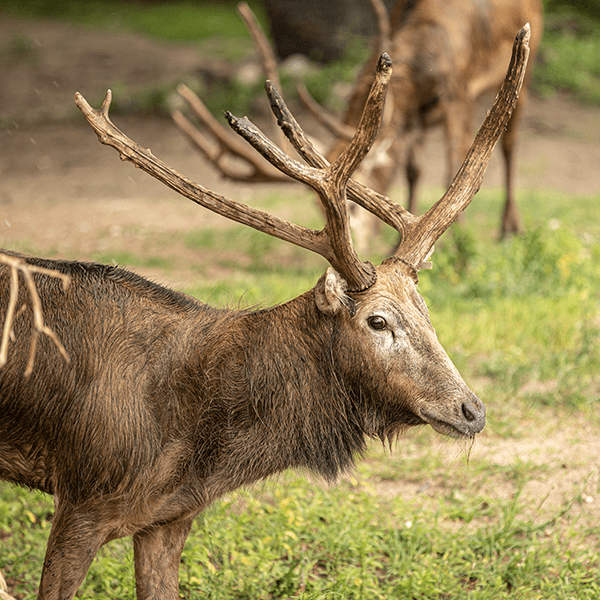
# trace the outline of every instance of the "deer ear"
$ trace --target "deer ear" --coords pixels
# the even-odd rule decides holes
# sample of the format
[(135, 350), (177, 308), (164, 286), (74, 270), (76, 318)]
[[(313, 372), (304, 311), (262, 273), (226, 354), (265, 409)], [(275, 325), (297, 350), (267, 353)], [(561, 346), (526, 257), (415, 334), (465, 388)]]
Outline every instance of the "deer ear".
[(337, 271), (330, 266), (325, 273), (319, 279), (315, 287), (315, 301), (317, 306), (324, 314), (331, 315), (337, 314), (340, 310), (345, 309), (349, 310), (352, 315), (354, 312), (354, 301), (346, 295), (347, 283)]

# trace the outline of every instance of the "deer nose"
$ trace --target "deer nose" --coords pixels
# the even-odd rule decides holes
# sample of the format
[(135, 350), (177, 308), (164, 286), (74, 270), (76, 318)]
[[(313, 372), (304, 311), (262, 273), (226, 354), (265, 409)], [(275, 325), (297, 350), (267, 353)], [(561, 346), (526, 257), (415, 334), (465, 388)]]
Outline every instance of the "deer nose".
[(478, 397), (470, 393), (470, 397), (461, 404), (461, 411), (465, 421), (469, 423), (469, 428), (475, 433), (481, 432), (485, 424), (485, 406)]
[(462, 407), (462, 412), (466, 420), (470, 422), (475, 420), (476, 418), (471, 409), (469, 406), (463, 403), (461, 409)]

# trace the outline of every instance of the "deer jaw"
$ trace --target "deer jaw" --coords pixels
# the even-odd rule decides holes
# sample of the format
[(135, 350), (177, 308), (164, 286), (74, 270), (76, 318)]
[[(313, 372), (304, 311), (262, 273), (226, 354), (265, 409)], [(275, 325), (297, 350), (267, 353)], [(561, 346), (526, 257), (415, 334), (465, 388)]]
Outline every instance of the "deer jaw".
[[(343, 313), (348, 319), (351, 339), (344, 342), (346, 354), (352, 354), (356, 347), (355, 358), (350, 360), (349, 370), (361, 374), (363, 381), (358, 383), (364, 393), (392, 399), (385, 411), (403, 415), (395, 420), (400, 425), (428, 423), (438, 432), (454, 437), (473, 437), (484, 429), (485, 421), (485, 406), (465, 383), (438, 340), (430, 320), (427, 306), (418, 291), (409, 266), (397, 262), (390, 262), (377, 267), (377, 281), (369, 290), (356, 294), (345, 295), (346, 283), (331, 267), (320, 280), (315, 291), (315, 300), (320, 310), (326, 314)], [(363, 376), (370, 371), (370, 377)]]

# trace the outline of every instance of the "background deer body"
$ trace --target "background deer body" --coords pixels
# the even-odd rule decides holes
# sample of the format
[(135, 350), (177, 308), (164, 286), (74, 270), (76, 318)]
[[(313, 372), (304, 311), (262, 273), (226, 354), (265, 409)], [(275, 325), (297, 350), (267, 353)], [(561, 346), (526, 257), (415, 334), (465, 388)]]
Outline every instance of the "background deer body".
[[(133, 535), (137, 598), (178, 599), (178, 570), (181, 553), (194, 516), (220, 495), (287, 468), (308, 468), (331, 480), (349, 467), (369, 436), (390, 440), (404, 427), (427, 423), (443, 434), (472, 438), (484, 428), (485, 408), (464, 382), (437, 340), (424, 302), (416, 290), (417, 274), (437, 240), (472, 199), (479, 186), (493, 148), (514, 108), (527, 63), (529, 31), (524, 27), (515, 40), (513, 59), (499, 98), (481, 128), (455, 182), (441, 200), (423, 216), (415, 217), (388, 199), (349, 180), (376, 138), (391, 71), (390, 57), (382, 54), (359, 127), (347, 150), (330, 166), (307, 142), (276, 90), (267, 90), (285, 133), (309, 166), (288, 158), (248, 121), (227, 115), (231, 125), (276, 167), (316, 189), (323, 203), (328, 222), (320, 232), (310, 230), (222, 197), (183, 177), (118, 130), (108, 118), (111, 92), (97, 111), (76, 93), (76, 103), (103, 143), (113, 146), (119, 154), (190, 199), (218, 213), (319, 253), (332, 264), (313, 289), (285, 304), (256, 312), (216, 309), (118, 268), (92, 264), (23, 258), (33, 265), (68, 275), (71, 283), (66, 290), (57, 279), (33, 273), (48, 327), (56, 335), (70, 360), (65, 361), (49, 337), (41, 337), (33, 372), (25, 376), (30, 358), (26, 342), (32, 330), (32, 311), (23, 288), (12, 325), (13, 342), (5, 365), (0, 371), (0, 478), (54, 494), (55, 507), (38, 596), (42, 600), (72, 599), (100, 547), (111, 539)], [(361, 261), (352, 247), (345, 190), (404, 235), (395, 253), (377, 267)], [(0, 267), (0, 312), (7, 314), (14, 281), (10, 267)]]
[[(378, 164), (373, 164), (363, 176), (367, 185), (383, 194), (387, 194), (397, 174), (397, 166), (404, 165), (408, 188), (408, 211), (418, 214), (417, 187), (421, 173), (420, 154), (426, 131), (433, 126), (443, 126), (446, 145), (447, 182), (451, 181), (468, 150), (472, 136), (473, 115), (477, 100), (482, 94), (497, 90), (505, 74), (515, 31), (526, 21), (532, 25), (531, 53), (535, 58), (542, 31), (542, 6), (540, 0), (399, 0), (390, 19), (391, 38), (380, 40), (371, 57), (365, 65), (352, 94), (344, 120), (346, 124), (356, 126), (369, 89), (371, 74), (380, 51), (387, 50), (394, 61), (394, 74), (390, 83), (391, 93), (388, 99), (393, 105), (385, 130), (379, 137), (378, 144), (385, 147)], [(528, 77), (513, 115), (502, 138), (502, 146), (505, 165), (506, 200), (501, 225), (502, 234), (515, 233), (521, 228), (514, 193), (514, 167), (518, 125), (526, 98)], [(337, 156), (343, 143), (339, 142), (329, 156)]]

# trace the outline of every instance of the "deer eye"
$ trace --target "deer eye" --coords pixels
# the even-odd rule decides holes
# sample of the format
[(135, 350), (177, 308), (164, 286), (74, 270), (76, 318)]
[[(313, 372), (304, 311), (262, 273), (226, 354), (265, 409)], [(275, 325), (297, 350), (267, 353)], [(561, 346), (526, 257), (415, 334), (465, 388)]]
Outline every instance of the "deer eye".
[(367, 319), (367, 322), (371, 329), (379, 331), (385, 329), (387, 325), (386, 321), (383, 317), (379, 316), (372, 316)]

